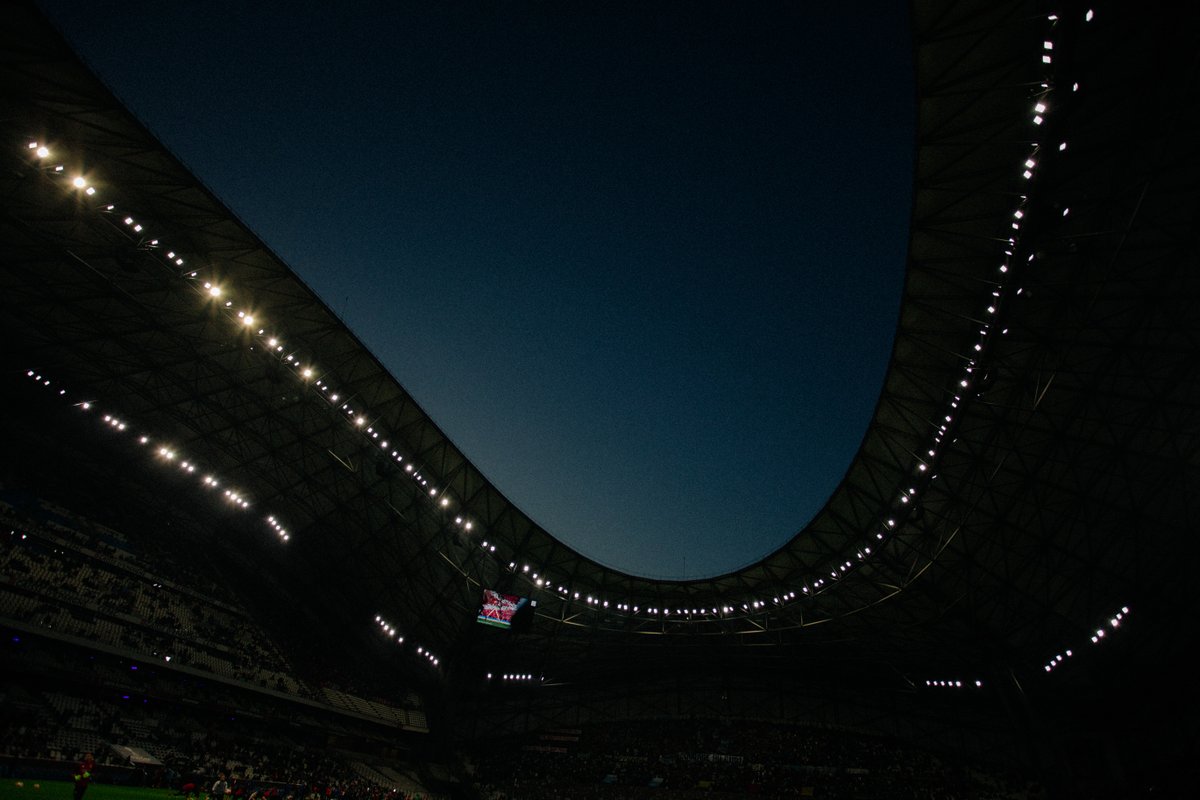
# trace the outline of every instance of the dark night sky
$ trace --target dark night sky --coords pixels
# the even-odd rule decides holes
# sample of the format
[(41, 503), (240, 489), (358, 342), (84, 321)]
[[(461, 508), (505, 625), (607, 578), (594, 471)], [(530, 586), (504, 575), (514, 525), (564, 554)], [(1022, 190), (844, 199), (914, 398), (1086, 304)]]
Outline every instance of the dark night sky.
[(914, 118), (910, 35), (906, 3), (282, 3), (47, 0), (43, 5), (90, 65), (165, 144), (338, 313), (471, 460), (515, 503), (556, 536), (603, 563), (650, 576), (695, 577), (734, 569), (780, 546), (816, 514), (842, 476), (861, 440), (882, 384), (898, 311), (910, 213)]

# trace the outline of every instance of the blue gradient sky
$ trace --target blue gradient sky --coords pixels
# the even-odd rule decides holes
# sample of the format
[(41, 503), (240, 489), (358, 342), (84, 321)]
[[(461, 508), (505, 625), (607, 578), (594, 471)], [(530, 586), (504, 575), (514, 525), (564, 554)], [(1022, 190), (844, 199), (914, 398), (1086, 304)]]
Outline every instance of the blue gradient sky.
[(914, 120), (910, 34), (905, 3), (382, 4), (46, 1), (45, 9), (119, 98), (343, 318), (481, 471), (537, 522), (591, 558), (634, 573), (691, 578), (735, 569), (783, 544), (822, 506), (850, 463), (875, 405), (892, 345), (907, 246)]

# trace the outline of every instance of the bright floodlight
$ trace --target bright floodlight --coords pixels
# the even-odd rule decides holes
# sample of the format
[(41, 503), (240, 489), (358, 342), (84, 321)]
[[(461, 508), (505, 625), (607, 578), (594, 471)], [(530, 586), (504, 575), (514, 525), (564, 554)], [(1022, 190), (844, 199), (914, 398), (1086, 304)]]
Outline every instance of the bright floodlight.
[(44, 146), (40, 146), (36, 149), (36, 153), (39, 158), (45, 158), (49, 156), (50, 152), (48, 148)]
[(75, 187), (81, 189), (85, 188), (87, 184), (85, 179), (81, 177), (75, 177), (72, 182)]
[(210, 287), (208, 291), (211, 296), (215, 298), (221, 296), (221, 291), (220, 287), (214, 285)]

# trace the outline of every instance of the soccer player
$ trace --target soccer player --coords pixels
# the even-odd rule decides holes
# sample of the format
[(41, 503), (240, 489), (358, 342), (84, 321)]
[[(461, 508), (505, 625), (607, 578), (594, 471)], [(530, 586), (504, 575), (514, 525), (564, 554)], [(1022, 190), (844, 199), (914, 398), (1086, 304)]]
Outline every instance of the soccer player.
[(85, 754), (82, 761), (80, 762), (74, 775), (74, 800), (82, 800), (87, 788), (90, 783), (95, 765), (93, 756), (90, 752)]

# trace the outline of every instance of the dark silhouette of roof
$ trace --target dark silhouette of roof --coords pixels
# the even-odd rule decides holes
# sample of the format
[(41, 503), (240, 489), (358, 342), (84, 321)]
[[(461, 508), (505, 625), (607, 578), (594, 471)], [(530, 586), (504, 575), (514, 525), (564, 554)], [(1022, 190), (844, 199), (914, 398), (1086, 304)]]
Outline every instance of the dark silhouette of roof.
[[(451, 686), (474, 686), (511, 671), (564, 687), (626, 686), (736, 672), (777, 683), (919, 688), (929, 678), (1052, 680), (1045, 671), (1065, 649), (1083, 647), (1125, 607), (1146, 658), (1169, 658), (1172, 628), (1196, 608), (1188, 581), (1198, 480), (1197, 271), (1196, 52), (1179, 18), (1115, 5), (1089, 19), (1084, 5), (1051, 17), (1036, 4), (921, 3), (913, 9), (918, 119), (914, 205), (903, 304), (887, 381), (855, 461), (821, 512), (779, 551), (737, 572), (701, 580), (661, 581), (623, 574), (582, 557), (541, 529), (487, 481), (334, 313), (100, 84), (33, 8), (13, 8), (3, 32), (3, 327), (6, 375), (28, 382), (27, 369), (71, 390), (64, 403), (86, 399), (132, 420), (252, 499), (249, 510), (179, 487), (180, 503), (225, 503), (248, 557), (311, 581), (310, 598), (344, 620), (346, 643), (374, 635), (375, 614), (393, 624)], [(476, 625), (474, 618), (484, 587), (537, 599), (534, 622), (514, 639)], [(514, 704), (526, 713), (542, 701), (525, 696)]]

